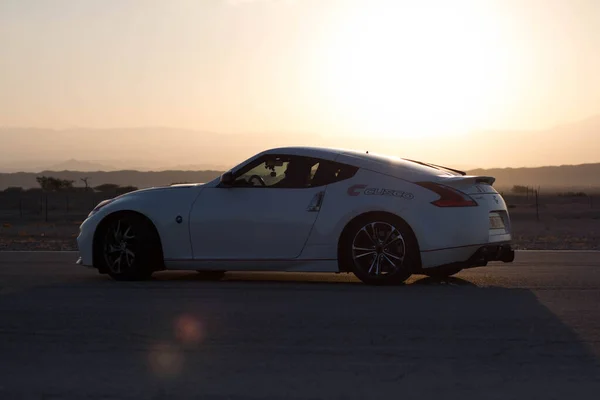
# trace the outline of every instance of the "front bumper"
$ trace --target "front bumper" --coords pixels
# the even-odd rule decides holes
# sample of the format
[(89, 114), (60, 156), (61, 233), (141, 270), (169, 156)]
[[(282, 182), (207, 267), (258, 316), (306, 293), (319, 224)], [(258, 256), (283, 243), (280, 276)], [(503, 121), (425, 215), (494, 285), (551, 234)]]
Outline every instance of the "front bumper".
[(79, 265), (88, 268), (94, 268), (92, 264), (91, 263), (87, 264), (84, 259), (80, 254), (75, 262), (76, 265)]
[(80, 231), (77, 238), (78, 254), (79, 257), (76, 263), (83, 266), (90, 267), (93, 265), (93, 238), (96, 225), (95, 221), (89, 218), (84, 221), (80, 227)]

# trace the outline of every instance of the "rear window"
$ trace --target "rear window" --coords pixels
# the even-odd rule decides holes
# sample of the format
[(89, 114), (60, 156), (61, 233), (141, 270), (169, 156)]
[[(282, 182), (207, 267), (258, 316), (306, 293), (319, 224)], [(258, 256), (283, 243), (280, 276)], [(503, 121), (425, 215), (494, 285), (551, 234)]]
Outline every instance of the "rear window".
[(437, 167), (423, 164), (419, 161), (413, 160), (409, 160), (398, 157), (392, 156), (373, 153), (367, 153), (369, 154), (364, 154), (365, 158), (384, 164), (390, 165), (394, 165), (432, 175), (443, 175), (452, 176), (463, 175), (456, 172), (452, 172), (452, 171)]

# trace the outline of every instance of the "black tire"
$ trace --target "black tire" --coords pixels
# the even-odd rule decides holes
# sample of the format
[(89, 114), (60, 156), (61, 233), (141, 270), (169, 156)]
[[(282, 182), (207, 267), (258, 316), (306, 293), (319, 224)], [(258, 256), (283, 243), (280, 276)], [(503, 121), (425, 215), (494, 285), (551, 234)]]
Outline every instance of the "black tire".
[(161, 269), (162, 257), (160, 240), (152, 223), (141, 215), (134, 213), (122, 213), (111, 217), (100, 227), (96, 249), (99, 253), (97, 259), (100, 264), (98, 268), (104, 271), (115, 280), (122, 281), (136, 281), (149, 279), (155, 270)]
[(226, 271), (210, 270), (197, 270), (198, 274), (199, 274), (201, 279), (204, 280), (213, 281), (217, 281), (223, 279), (225, 275)]
[(399, 218), (386, 214), (370, 214), (352, 221), (341, 238), (339, 260), (341, 270), (347, 270), (352, 272), (364, 283), (370, 285), (396, 285), (404, 283), (412, 274), (419, 264), (418, 260), (419, 254), (418, 247), (412, 231), (404, 221)]

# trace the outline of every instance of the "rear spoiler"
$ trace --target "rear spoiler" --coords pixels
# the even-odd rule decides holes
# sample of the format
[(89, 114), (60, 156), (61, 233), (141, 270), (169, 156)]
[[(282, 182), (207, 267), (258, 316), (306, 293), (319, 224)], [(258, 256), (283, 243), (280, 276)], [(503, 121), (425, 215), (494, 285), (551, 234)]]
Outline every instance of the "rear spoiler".
[(447, 167), (429, 163), (404, 158), (403, 160), (434, 168), (439, 169), (448, 170), (446, 171), (451, 171), (460, 175), (465, 176), (467, 173), (463, 171)]
[(491, 186), (496, 182), (496, 178), (489, 176), (454, 176), (450, 177), (444, 177), (440, 179), (440, 183), (447, 182), (457, 184), (466, 185), (487, 184)]

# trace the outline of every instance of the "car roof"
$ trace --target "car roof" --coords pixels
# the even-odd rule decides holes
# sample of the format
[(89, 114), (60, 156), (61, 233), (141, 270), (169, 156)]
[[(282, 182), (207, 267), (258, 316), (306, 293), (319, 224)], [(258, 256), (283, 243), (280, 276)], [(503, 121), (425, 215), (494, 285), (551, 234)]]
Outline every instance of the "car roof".
[(427, 166), (389, 154), (372, 153), (368, 151), (361, 151), (354, 149), (349, 149), (329, 147), (305, 146), (289, 146), (274, 148), (265, 151), (261, 154), (281, 154), (296, 155), (334, 160), (356, 166), (370, 169), (376, 171), (390, 173), (396, 175), (399, 169), (411, 175), (416, 173), (421, 176), (446, 175), (453, 175), (453, 173), (435, 168), (431, 166)]
[(288, 154), (292, 155), (313, 156), (317, 157), (330, 156), (326, 158), (328, 158), (337, 156), (343, 153), (343, 150), (341, 149), (327, 147), (305, 146), (287, 146), (283, 147), (278, 147), (267, 150), (262, 154)]
[(328, 159), (334, 159), (340, 156), (349, 156), (344, 158), (349, 158), (357, 161), (362, 160), (367, 161), (371, 161), (375, 160), (380, 162), (389, 163), (407, 163), (407, 161), (393, 155), (385, 154), (370, 153), (367, 151), (362, 151), (354, 149), (337, 148), (333, 147), (301, 146), (287, 146), (283, 147), (273, 148), (260, 153), (263, 154), (277, 154), (298, 155), (310, 157), (316, 157)]
[[(263, 154), (277, 154), (298, 155), (310, 157), (317, 157), (327, 159), (334, 159), (341, 155), (346, 155), (365, 160), (373, 159), (372, 155), (367, 151), (362, 151), (353, 149), (330, 147), (306, 146), (285, 146), (283, 147), (272, 148), (260, 153)], [(401, 160), (401, 159), (390, 155), (380, 155), (378, 156), (387, 159)]]

